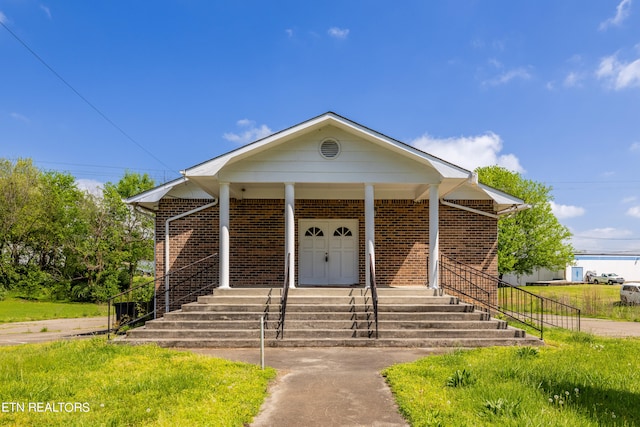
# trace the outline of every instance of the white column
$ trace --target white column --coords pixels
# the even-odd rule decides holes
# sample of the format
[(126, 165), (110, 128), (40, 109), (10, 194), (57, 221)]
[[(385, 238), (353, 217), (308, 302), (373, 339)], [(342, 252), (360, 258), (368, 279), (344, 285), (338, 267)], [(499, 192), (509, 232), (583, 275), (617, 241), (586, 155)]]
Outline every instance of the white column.
[(291, 254), (289, 259), (290, 263), (289, 268), (289, 276), (288, 280), (290, 288), (295, 288), (295, 264), (296, 266), (295, 257), (295, 192), (294, 183), (285, 183), (285, 257)]
[(429, 288), (435, 289), (439, 289), (439, 276), (438, 272), (439, 256), (439, 185), (430, 185), (429, 212)]
[(229, 183), (220, 182), (219, 203), (219, 288), (230, 289), (229, 272), (229, 255), (230, 251), (229, 247), (230, 243), (229, 238), (229, 229), (230, 221), (229, 208), (230, 204), (229, 187)]
[(365, 184), (365, 253), (365, 279), (366, 277), (365, 287), (369, 287), (371, 278), (370, 275), (371, 257), (372, 253), (375, 257), (374, 247), (375, 249), (375, 217), (374, 186), (371, 184)]

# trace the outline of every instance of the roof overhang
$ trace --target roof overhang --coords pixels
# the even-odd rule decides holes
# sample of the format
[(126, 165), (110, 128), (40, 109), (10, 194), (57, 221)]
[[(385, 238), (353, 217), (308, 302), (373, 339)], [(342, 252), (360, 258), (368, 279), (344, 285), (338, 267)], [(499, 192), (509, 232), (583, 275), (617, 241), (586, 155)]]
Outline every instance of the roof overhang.
[[(367, 178), (366, 184), (374, 184), (376, 199), (408, 199), (416, 201), (428, 200), (432, 185), (438, 185), (441, 200), (493, 200), (495, 212), (498, 216), (529, 208), (522, 200), (487, 186), (478, 183), (476, 174), (460, 167), (331, 112), (328, 112), (294, 126), (182, 171), (182, 177), (130, 198), (125, 202), (155, 211), (161, 198), (207, 198), (214, 199), (219, 196), (220, 182), (230, 183), (230, 196), (237, 199), (284, 198), (284, 180), (266, 180), (262, 179), (227, 182), (225, 178), (229, 170), (237, 167), (244, 160), (260, 154), (329, 126), (339, 129), (361, 140), (381, 147), (392, 156), (405, 159), (410, 165), (430, 171), (428, 180), (376, 182)], [(357, 179), (350, 181), (334, 181), (334, 176), (326, 176), (331, 179), (325, 180), (316, 176), (305, 181), (293, 179), (297, 199), (364, 199), (364, 182)]]

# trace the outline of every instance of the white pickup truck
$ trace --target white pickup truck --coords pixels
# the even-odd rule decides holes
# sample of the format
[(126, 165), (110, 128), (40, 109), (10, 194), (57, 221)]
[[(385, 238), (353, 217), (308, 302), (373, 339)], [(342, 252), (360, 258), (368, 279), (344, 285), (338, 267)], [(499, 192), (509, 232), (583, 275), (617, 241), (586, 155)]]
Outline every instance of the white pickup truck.
[(614, 273), (607, 273), (597, 274), (593, 273), (588, 276), (588, 282), (591, 283), (597, 284), (601, 283), (606, 284), (621, 284), (625, 282), (624, 278)]

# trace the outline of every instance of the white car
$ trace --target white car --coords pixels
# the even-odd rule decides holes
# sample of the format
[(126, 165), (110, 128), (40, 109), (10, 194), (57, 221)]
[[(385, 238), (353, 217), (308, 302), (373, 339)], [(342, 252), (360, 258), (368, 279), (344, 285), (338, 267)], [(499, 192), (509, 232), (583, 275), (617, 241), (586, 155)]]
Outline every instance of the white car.
[(640, 304), (640, 283), (633, 283), (629, 282), (631, 283), (626, 283), (621, 286), (620, 293), (620, 297), (621, 303), (626, 304)]
[(614, 273), (602, 273), (604, 274), (590, 276), (589, 283), (599, 284), (600, 283), (613, 285), (614, 284), (621, 284), (625, 282), (624, 278)]

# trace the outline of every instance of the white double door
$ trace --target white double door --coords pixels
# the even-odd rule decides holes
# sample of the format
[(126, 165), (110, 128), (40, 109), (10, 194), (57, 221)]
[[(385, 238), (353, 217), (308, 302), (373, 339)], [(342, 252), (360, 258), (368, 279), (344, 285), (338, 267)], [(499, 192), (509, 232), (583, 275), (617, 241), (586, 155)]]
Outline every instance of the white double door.
[(299, 283), (303, 285), (347, 285), (358, 284), (359, 280), (358, 267), (358, 220), (346, 219), (347, 220), (321, 219), (315, 220), (301, 219), (298, 224), (299, 246)]

